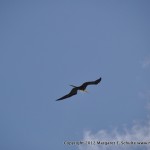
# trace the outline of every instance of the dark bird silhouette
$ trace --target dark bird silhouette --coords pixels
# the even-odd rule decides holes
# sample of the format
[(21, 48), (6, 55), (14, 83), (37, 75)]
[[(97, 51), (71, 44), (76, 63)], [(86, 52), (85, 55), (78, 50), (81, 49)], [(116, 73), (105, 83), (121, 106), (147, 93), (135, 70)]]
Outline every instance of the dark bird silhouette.
[(85, 92), (87, 92), (86, 89), (87, 86), (90, 85), (96, 85), (100, 82), (102, 78), (100, 78), (94, 81), (91, 81), (83, 83), (82, 85), (77, 87), (78, 86), (70, 85), (70, 86), (74, 87), (70, 92), (70, 93), (56, 100), (57, 101), (65, 99), (77, 94), (78, 90)]

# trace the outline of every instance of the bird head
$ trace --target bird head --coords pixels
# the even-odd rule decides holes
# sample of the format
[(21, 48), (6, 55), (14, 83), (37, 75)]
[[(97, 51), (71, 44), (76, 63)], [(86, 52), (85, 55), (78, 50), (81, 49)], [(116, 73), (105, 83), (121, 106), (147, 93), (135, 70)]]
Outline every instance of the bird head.
[(89, 93), (87, 90), (79, 90), (82, 92)]

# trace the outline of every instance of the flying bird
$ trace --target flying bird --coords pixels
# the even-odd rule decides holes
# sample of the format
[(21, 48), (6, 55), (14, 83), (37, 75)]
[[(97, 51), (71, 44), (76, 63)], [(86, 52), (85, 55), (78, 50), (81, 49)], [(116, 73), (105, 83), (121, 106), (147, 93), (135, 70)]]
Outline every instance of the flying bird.
[(69, 85), (73, 87), (73, 88), (70, 92), (70, 93), (56, 100), (56, 101), (63, 100), (72, 96), (76, 95), (78, 91), (79, 90), (85, 92), (87, 92), (86, 89), (87, 86), (90, 85), (96, 85), (100, 82), (102, 78), (100, 76), (100, 78), (94, 81), (91, 81), (83, 83), (81, 86), (79, 86)]

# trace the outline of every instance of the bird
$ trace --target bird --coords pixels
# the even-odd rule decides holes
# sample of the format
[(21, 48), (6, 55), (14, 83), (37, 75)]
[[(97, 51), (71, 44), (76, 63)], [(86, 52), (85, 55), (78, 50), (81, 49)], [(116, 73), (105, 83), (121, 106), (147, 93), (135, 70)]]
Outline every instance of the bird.
[(102, 80), (101, 76), (100, 78), (94, 81), (91, 81), (83, 83), (81, 86), (79, 86), (69, 85), (73, 87), (71, 91), (66, 95), (56, 100), (57, 101), (63, 100), (67, 98), (71, 97), (77, 94), (78, 90), (85, 92), (89, 93), (88, 92), (86, 89), (87, 86), (90, 85), (96, 85)]

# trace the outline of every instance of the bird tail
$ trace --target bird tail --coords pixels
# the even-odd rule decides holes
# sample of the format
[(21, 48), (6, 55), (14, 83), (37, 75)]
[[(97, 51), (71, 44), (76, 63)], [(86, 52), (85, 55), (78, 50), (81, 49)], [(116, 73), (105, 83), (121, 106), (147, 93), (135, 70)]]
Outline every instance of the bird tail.
[(75, 87), (77, 86), (71, 85), (69, 86)]

